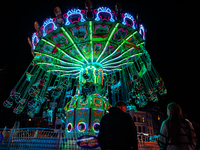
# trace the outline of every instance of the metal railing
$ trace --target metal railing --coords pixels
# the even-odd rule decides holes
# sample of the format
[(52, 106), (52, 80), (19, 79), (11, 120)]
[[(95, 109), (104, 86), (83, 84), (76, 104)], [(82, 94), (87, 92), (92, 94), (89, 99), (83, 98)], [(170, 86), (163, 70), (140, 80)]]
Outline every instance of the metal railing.
[[(90, 136), (97, 137), (97, 134), (93, 132), (87, 131), (89, 132), (78, 132), (80, 133), (75, 132), (69, 133), (63, 130), (44, 128), (22, 128), (18, 129), (0, 129), (0, 140), (0, 150), (13, 150), (17, 149), (28, 150), (84, 150), (86, 149), (79, 147), (77, 143), (79, 138), (83, 136), (89, 135)], [(155, 136), (148, 136), (138, 135), (138, 146), (139, 150), (158, 150), (159, 148), (158, 144), (157, 143), (157, 137)], [(97, 147), (92, 149), (99, 150), (100, 150), (100, 147)], [(91, 143), (91, 145), (93, 144), (95, 143)]]
[(158, 140), (158, 136), (154, 135), (147, 136), (143, 135), (139, 135), (137, 136), (138, 138), (138, 149), (141, 150), (159, 150), (160, 148), (157, 142)]
[(11, 132), (14, 130), (6, 129), (3, 128), (2, 130), (0, 127), (0, 150), (8, 149), (9, 141), (10, 143), (10, 138), (12, 134)]

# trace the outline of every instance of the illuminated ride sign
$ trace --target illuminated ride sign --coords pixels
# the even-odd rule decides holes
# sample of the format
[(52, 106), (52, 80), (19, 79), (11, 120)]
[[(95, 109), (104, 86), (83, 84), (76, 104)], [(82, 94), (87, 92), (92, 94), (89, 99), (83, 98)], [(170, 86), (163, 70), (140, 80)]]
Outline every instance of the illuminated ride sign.
[(85, 135), (80, 137), (77, 139), (77, 145), (82, 148), (89, 149), (93, 149), (99, 147), (99, 145), (98, 140), (96, 136), (89, 135)]

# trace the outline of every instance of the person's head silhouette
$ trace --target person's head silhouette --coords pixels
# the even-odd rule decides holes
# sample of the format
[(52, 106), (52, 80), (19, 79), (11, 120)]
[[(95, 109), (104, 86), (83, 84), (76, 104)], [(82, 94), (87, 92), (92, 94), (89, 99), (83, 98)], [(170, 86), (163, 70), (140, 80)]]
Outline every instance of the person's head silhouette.
[(115, 106), (116, 107), (120, 108), (122, 111), (126, 112), (126, 104), (123, 102), (117, 102)]

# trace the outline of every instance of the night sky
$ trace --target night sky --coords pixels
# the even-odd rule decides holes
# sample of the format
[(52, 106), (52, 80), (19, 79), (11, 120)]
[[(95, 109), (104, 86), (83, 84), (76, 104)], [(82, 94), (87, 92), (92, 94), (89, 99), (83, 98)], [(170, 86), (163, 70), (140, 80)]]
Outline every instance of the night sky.
[[(147, 30), (146, 48), (150, 55), (152, 62), (165, 82), (165, 85), (168, 90), (167, 96), (161, 97), (158, 104), (163, 112), (166, 113), (166, 105), (170, 102), (174, 101), (180, 104), (183, 110), (188, 116), (189, 120), (200, 123), (199, 110), (199, 72), (199, 57), (198, 59), (199, 43), (199, 27), (196, 25), (199, 18), (199, 8), (196, 1), (183, 1), (149, 0), (103, 0), (99, 1), (93, 0), (93, 9), (102, 6), (108, 7), (114, 10), (114, 5), (118, 2), (122, 4), (123, 13), (128, 12), (134, 16), (139, 13), (143, 24)], [(27, 41), (27, 37), (31, 37), (33, 32), (35, 32), (34, 25), (33, 25), (36, 20), (41, 26), (47, 17), (54, 17), (54, 8), (58, 5), (61, 9), (63, 14), (74, 7), (75, 8), (84, 9), (84, 0), (75, 0), (71, 1), (57, 0), (35, 0), (33, 1), (20, 1), (12, 2), (6, 0), (2, 6), (1, 15), (1, 36), (1, 40), (0, 69), (6, 67), (7, 72), (3, 80), (2, 93), (0, 93), (0, 108), (3, 108), (2, 114), (7, 114), (8, 118), (12, 116), (2, 106), (3, 101), (9, 96), (9, 93), (18, 81), (32, 60), (31, 49)]]

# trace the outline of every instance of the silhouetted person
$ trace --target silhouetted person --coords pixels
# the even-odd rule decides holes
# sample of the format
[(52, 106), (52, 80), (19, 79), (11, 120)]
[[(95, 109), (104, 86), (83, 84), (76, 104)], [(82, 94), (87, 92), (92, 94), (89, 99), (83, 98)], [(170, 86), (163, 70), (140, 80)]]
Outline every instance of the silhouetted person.
[(109, 113), (103, 116), (100, 123), (100, 131), (98, 136), (98, 140), (101, 148), (103, 150), (132, 150), (130, 149), (136, 150), (138, 149), (137, 140), (137, 134), (135, 125), (130, 115), (126, 113), (125, 114), (126, 108), (126, 106), (124, 102), (117, 102), (116, 105), (116, 107), (113, 107), (109, 109)]
[(192, 125), (188, 120), (183, 117), (182, 111), (179, 105), (173, 102), (171, 103), (169, 103), (167, 107), (167, 112), (168, 118), (164, 121), (163, 122), (161, 127), (159, 140), (158, 142), (161, 147), (161, 149), (172, 150), (195, 150), (196, 142), (196, 135), (194, 131), (194, 129)]

